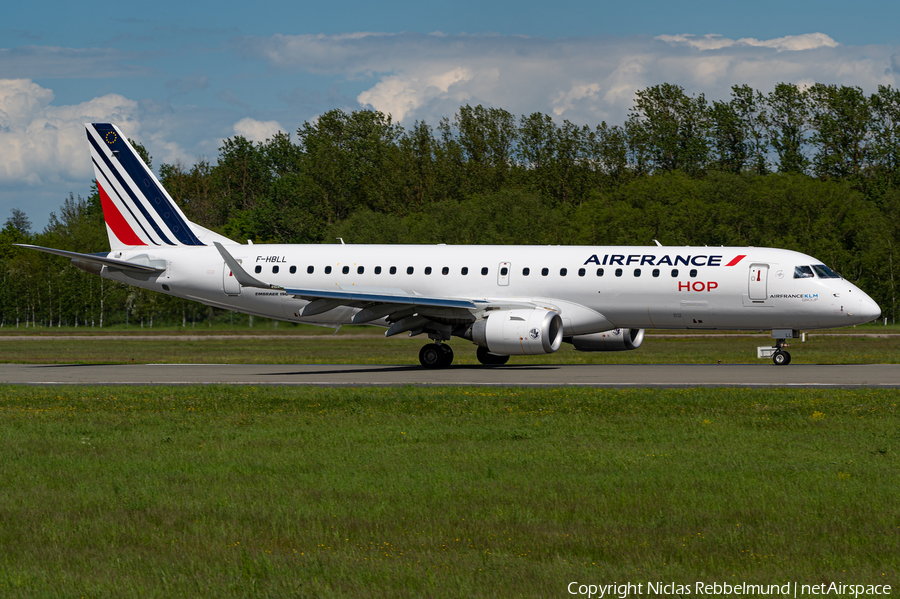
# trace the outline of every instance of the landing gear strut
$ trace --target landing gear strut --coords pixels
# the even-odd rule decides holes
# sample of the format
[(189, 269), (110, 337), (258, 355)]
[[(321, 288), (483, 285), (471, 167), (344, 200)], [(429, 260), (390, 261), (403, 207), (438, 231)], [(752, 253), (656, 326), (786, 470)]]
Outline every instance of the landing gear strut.
[(479, 346), (476, 352), (476, 356), (480, 363), (484, 365), (502, 365), (507, 363), (509, 359), (509, 355), (501, 355), (490, 353), (486, 347)]
[(422, 366), (427, 369), (435, 369), (444, 368), (450, 365), (453, 360), (453, 352), (450, 346), (435, 342), (426, 345), (422, 347), (419, 353), (419, 359)]

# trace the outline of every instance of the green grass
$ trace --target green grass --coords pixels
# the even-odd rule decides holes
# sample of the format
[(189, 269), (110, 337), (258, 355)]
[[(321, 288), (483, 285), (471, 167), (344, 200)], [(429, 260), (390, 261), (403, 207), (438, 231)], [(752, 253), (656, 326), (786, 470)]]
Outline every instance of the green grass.
[(900, 460), (900, 416), (895, 390), (642, 390), (419, 388), (367, 389), (207, 387), (4, 387), (0, 390), (0, 597), (222, 597), (229, 596), (428, 597), (565, 596), (568, 582), (603, 583), (631, 581), (806, 583), (833, 581), (898, 584), (900, 570), (900, 505), (896, 485)]
[[(281, 334), (274, 338), (255, 339), (242, 335), (219, 338), (139, 340), (94, 338), (80, 339), (22, 339), (0, 336), (0, 362), (33, 363), (198, 363), (417, 364), (419, 348), (428, 341), (425, 337), (408, 338), (401, 336), (386, 339), (377, 331), (370, 328), (348, 332), (314, 337)], [(558, 352), (544, 356), (512, 356), (511, 363), (550, 364), (731, 363), (756, 363), (756, 346), (773, 344), (766, 336), (750, 337), (705, 338), (690, 335), (680, 338), (663, 338), (648, 334), (638, 351), (577, 353), (568, 343)], [(790, 349), (794, 362), (799, 364), (896, 363), (900, 360), (900, 335), (883, 338), (814, 335), (805, 343), (794, 342)], [(477, 364), (474, 344), (461, 339), (453, 339), (450, 343), (455, 353), (454, 364)]]

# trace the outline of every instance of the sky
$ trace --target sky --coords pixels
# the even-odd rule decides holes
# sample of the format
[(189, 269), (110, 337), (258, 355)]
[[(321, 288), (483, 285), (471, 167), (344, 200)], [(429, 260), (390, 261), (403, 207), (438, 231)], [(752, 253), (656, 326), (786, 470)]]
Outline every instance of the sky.
[(709, 99), (727, 99), (731, 85), (745, 84), (767, 93), (779, 82), (855, 85), (872, 94), (880, 84), (900, 87), (900, 2), (883, 0), (849, 2), (762, 0), (746, 3), (699, 0), (563, 1), (359, 1), (303, 2), (274, 0), (262, 3), (159, 0), (151, 3), (37, 1), (6, 6), (0, 26), (0, 224), (17, 208), (25, 211), (39, 231), (70, 193), (88, 195), (93, 173), (82, 123), (111, 121), (150, 150), (155, 171), (163, 163), (193, 164), (200, 158), (216, 161), (222, 140), (237, 134), (261, 142), (277, 131), (291, 133), (328, 110), (378, 109), (406, 127), (423, 120), (433, 126), (465, 104), (501, 107), (518, 116), (540, 112), (579, 124), (624, 123), (636, 90), (668, 81)]

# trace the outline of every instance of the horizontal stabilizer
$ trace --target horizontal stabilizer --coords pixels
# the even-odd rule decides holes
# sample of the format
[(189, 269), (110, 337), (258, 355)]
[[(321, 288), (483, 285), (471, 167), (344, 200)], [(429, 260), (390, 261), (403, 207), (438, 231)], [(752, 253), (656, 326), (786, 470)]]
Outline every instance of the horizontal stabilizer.
[(85, 254), (25, 244), (12, 244), (21, 247), (36, 250), (65, 257), (76, 260), (102, 265), (121, 270), (148, 273), (156, 273), (165, 272), (167, 268), (160, 266), (144, 265), (124, 260), (120, 260), (106, 257), (102, 255), (90, 254)]

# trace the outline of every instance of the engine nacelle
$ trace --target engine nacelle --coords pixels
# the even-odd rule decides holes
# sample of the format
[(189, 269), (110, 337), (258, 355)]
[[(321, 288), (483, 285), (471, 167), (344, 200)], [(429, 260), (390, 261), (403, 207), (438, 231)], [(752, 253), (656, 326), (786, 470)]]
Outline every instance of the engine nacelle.
[(529, 355), (553, 353), (560, 348), (563, 337), (563, 324), (560, 315), (554, 311), (539, 309), (517, 309), (490, 312), (485, 319), (475, 322), (472, 326), (472, 340), (477, 344), (487, 348), (490, 353), (501, 355)]
[(566, 338), (566, 342), (571, 342), (578, 351), (592, 352), (601, 351), (618, 351), (635, 350), (643, 343), (645, 333), (644, 329), (615, 329), (594, 334), (580, 335)]

